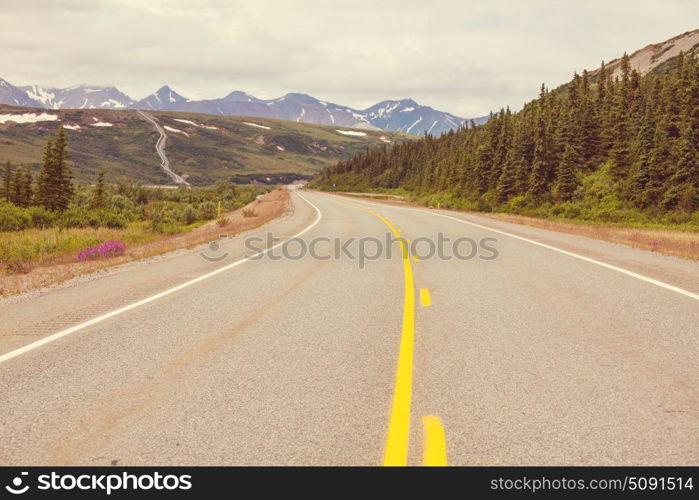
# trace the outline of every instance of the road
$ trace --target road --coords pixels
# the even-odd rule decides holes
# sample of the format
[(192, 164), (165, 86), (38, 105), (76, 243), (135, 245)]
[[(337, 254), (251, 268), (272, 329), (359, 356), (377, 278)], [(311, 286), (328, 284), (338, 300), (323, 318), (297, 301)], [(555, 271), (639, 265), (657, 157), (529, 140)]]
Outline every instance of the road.
[[(446, 211), (392, 206), (321, 193), (293, 193), (294, 213), (244, 235), (224, 241), (214, 255), (228, 255), (217, 263), (200, 258), (201, 248), (118, 270), (92, 280), (0, 304), (0, 443), (0, 464), (174, 465), (187, 464), (431, 464), (678, 465), (699, 464), (699, 264), (600, 241)], [(323, 260), (335, 238), (384, 238), (399, 233), (423, 258), (404, 252), (399, 240), (391, 256), (360, 263), (344, 254)], [(427, 258), (417, 245), (419, 237), (438, 241), (439, 233), (448, 238), (496, 238), (497, 259)], [(244, 240), (268, 234), (321, 242), (314, 256), (277, 258), (281, 244), (258, 259), (245, 259)], [(299, 255), (299, 242), (286, 246), (289, 254)]]
[(176, 173), (171, 169), (169, 160), (165, 153), (165, 148), (168, 137), (164, 129), (155, 118), (140, 110), (137, 112), (147, 121), (153, 125), (160, 135), (156, 143), (156, 151), (161, 160), (161, 169), (177, 184), (190, 185), (183, 177)]

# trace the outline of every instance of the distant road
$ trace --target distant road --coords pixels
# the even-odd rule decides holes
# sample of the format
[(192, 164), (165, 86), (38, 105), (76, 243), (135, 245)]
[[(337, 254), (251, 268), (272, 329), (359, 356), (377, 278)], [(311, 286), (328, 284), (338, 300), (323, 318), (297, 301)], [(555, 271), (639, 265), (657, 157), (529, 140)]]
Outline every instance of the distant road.
[(167, 139), (167, 135), (163, 127), (161, 127), (157, 120), (151, 116), (140, 110), (137, 111), (142, 117), (153, 125), (159, 133), (160, 135), (156, 143), (156, 151), (161, 159), (161, 167), (166, 174), (176, 183), (179, 184), (190, 185), (183, 177), (171, 170), (169, 160), (165, 153), (165, 147)]
[[(212, 256), (229, 255), (218, 263), (199, 256), (207, 247), (179, 252), (146, 264), (133, 264), (78, 284), (0, 304), (0, 464), (170, 465), (189, 464), (355, 464), (410, 463), (561, 465), (696, 465), (699, 461), (699, 264), (611, 243), (447, 211), (392, 206), (324, 193), (292, 192), (293, 212), (263, 227), (224, 241)], [(495, 238), (496, 260), (420, 258), (395, 247), (390, 257), (367, 261), (364, 270), (350, 257), (279, 259), (272, 252), (257, 260), (245, 260), (244, 238), (267, 235), (299, 238), (287, 248), (291, 255), (320, 238), (376, 238), (398, 234), (414, 242), (421, 238)], [(330, 245), (317, 245), (316, 254), (322, 257)]]

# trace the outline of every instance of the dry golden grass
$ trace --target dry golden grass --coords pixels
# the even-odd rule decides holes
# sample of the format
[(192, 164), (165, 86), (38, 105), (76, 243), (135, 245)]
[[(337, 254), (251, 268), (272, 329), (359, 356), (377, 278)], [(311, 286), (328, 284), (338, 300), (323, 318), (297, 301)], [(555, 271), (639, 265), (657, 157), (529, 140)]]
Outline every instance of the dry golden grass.
[(222, 229), (215, 221), (211, 221), (188, 232), (175, 235), (160, 235), (142, 244), (130, 245), (124, 255), (108, 259), (76, 262), (74, 252), (58, 256), (52, 259), (39, 262), (25, 273), (0, 275), (0, 296), (9, 296), (60, 283), (77, 276), (116, 266), (121, 264), (166, 253), (174, 250), (193, 247), (219, 238), (223, 231), (229, 236), (258, 227), (282, 215), (289, 210), (289, 193), (283, 188), (264, 195), (259, 201), (252, 202), (248, 207), (253, 207), (257, 215), (253, 217), (244, 217), (241, 209), (225, 214), (228, 224)]
[(579, 224), (508, 214), (479, 213), (478, 215), (513, 223), (589, 237), (611, 242), (624, 244), (633, 247), (688, 259), (699, 260), (699, 232), (685, 231), (619, 227), (613, 226), (602, 226)]

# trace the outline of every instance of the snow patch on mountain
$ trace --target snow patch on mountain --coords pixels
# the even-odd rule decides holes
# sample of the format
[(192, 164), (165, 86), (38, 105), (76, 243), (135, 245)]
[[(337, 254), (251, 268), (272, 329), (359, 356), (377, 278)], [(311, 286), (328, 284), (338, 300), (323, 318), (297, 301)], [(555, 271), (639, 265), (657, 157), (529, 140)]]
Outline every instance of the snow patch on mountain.
[(406, 129), (406, 133), (410, 133), (410, 132), (413, 128), (416, 125), (422, 121), (422, 116), (420, 116), (415, 122)]
[(253, 127), (262, 128), (260, 129), (270, 130), (271, 128), (271, 127), (258, 124), (250, 122), (242, 122), (246, 125)]
[(367, 134), (363, 132), (356, 131), (340, 130), (336, 130), (338, 133), (349, 136), (354, 136), (363, 137), (367, 136)]
[(194, 121), (182, 119), (173, 119), (173, 120), (178, 122), (187, 124), (195, 127), (214, 130), (220, 130), (220, 128), (219, 127), (202, 124), (194, 122)]
[(23, 114), (0, 114), (0, 124), (3, 124), (7, 122), (24, 123), (32, 123), (48, 121), (59, 121), (58, 115), (47, 113), (25, 113)]
[(186, 137), (190, 137), (188, 133), (182, 130), (172, 127), (165, 125), (164, 128), (166, 130), (175, 133), (179, 133), (185, 135)]

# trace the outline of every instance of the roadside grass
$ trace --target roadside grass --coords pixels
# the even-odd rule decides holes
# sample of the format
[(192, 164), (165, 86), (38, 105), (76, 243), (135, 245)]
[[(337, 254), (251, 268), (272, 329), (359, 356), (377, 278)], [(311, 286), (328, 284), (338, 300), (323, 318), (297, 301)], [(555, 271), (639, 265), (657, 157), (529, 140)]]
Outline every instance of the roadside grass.
[(0, 233), (0, 264), (4, 264), (12, 272), (25, 272), (34, 267), (53, 264), (69, 260), (82, 249), (110, 240), (121, 240), (129, 246), (142, 244), (157, 238), (158, 235), (149, 231), (147, 222), (136, 222), (129, 224), (125, 229), (99, 228), (63, 228), (29, 229), (18, 231)]
[(478, 213), (478, 215), (498, 220), (566, 233), (580, 235), (611, 242), (624, 244), (633, 247), (692, 260), (699, 260), (699, 232), (688, 230), (678, 230), (615, 226), (592, 224), (581, 222), (572, 222), (498, 213)]
[[(54, 285), (78, 276), (180, 249), (189, 248), (218, 239), (222, 231), (215, 220), (207, 222), (199, 222), (180, 227), (178, 231), (162, 234), (152, 232), (148, 221), (133, 223), (122, 229), (99, 228), (39, 229), (0, 233), (0, 263), (6, 263), (9, 257), (21, 258), (12, 270), (7, 265), (0, 267), (0, 297), (14, 295), (47, 286)], [(253, 207), (257, 215), (253, 217), (244, 217), (241, 209), (224, 214), (229, 221), (224, 230), (228, 236), (253, 229), (283, 215), (289, 208), (289, 192), (279, 189), (265, 195), (258, 201), (254, 201), (247, 206)], [(80, 250), (110, 240), (119, 240), (126, 243), (126, 253), (117, 257), (85, 261), (77, 261), (77, 255)]]

